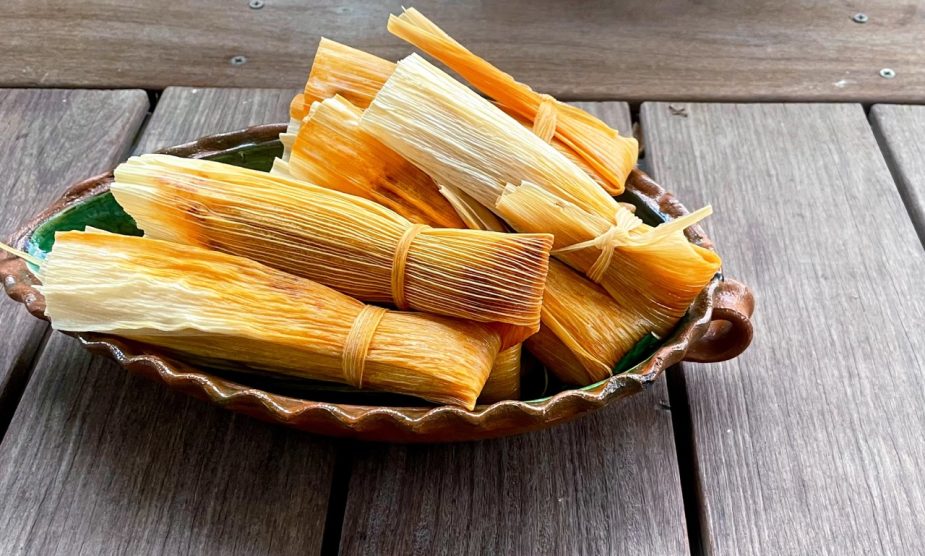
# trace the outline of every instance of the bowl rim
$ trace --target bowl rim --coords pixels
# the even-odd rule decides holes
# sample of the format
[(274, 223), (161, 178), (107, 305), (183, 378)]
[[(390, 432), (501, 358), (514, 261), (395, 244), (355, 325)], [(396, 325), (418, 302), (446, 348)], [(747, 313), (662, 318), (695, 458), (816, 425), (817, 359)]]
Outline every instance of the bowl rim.
[[(697, 297), (673, 333), (645, 360), (629, 371), (588, 386), (566, 390), (539, 400), (507, 400), (469, 410), (457, 406), (415, 407), (376, 406), (314, 401), (291, 397), (240, 384), (161, 355), (157, 349), (112, 336), (93, 333), (70, 333), (89, 351), (110, 357), (127, 369), (152, 378), (191, 395), (257, 418), (323, 434), (371, 440), (400, 441), (458, 441), (509, 435), (546, 427), (602, 407), (617, 399), (637, 392), (653, 382), (669, 367), (682, 361), (690, 346), (708, 331), (714, 307), (714, 295), (724, 280), (721, 269)], [(202, 137), (194, 141), (161, 149), (156, 152), (191, 158), (202, 158), (231, 153), (275, 140), (287, 128), (285, 123), (259, 125), (236, 131)], [(67, 189), (59, 199), (40, 212), (12, 236), (10, 244), (24, 250), (35, 230), (51, 217), (90, 198), (107, 193), (113, 178), (111, 171), (76, 183)], [(10, 297), (24, 304), (34, 316), (46, 321), (44, 297), (33, 287), (39, 283), (24, 261), (13, 258), (0, 259), (0, 276)], [(649, 209), (667, 218), (677, 218), (689, 212), (675, 197), (639, 169), (634, 169), (627, 181), (627, 188)], [(713, 244), (700, 226), (695, 224), (684, 232), (692, 243), (712, 250)]]

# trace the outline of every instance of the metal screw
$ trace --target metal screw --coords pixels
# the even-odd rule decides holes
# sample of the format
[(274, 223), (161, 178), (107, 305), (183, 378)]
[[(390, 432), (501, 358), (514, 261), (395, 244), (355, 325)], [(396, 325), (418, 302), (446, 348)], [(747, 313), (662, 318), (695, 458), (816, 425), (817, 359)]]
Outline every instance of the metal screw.
[(856, 23), (863, 24), (869, 21), (869, 17), (864, 13), (856, 13), (852, 18), (852, 20)]
[(244, 64), (247, 62), (247, 58), (245, 56), (241, 55), (237, 55), (230, 58), (229, 63), (232, 65), (239, 66)]
[(889, 68), (884, 68), (879, 71), (879, 75), (883, 78), (888, 79), (892, 79), (896, 76), (896, 72), (893, 69)]
[(265, 0), (250, 0), (248, 5), (251, 9), (255, 9), (255, 10), (263, 8), (265, 4)]

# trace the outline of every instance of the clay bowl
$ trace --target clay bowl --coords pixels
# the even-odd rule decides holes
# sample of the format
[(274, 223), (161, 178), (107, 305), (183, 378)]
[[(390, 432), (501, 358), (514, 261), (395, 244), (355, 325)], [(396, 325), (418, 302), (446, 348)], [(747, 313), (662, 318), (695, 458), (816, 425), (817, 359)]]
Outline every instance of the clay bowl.
[[(753, 297), (746, 286), (718, 274), (696, 299), (673, 333), (658, 345), (638, 346), (628, 371), (580, 389), (563, 389), (551, 395), (537, 394), (530, 401), (506, 401), (470, 410), (449, 406), (423, 406), (420, 401), (389, 400), (387, 396), (338, 394), (332, 398), (329, 391), (293, 388), (291, 384), (262, 381), (253, 375), (200, 367), (163, 356), (157, 349), (103, 334), (72, 333), (89, 351), (105, 355), (127, 368), (180, 391), (252, 417), (320, 434), (376, 441), (419, 442), (453, 442), (519, 434), (567, 421), (642, 390), (659, 377), (666, 368), (682, 361), (713, 362), (734, 358), (749, 345), (753, 331), (749, 318), (753, 309)], [(60, 199), (38, 215), (12, 238), (11, 244), (30, 253), (49, 250), (55, 230), (78, 229), (88, 225), (123, 233), (137, 232), (132, 221), (121, 210), (109, 194), (111, 173), (73, 184)], [(286, 128), (283, 124), (270, 124), (214, 136), (160, 151), (179, 156), (211, 159), (264, 170), (282, 150), (277, 135)], [(653, 224), (686, 214), (686, 209), (671, 195), (640, 170), (632, 173), (620, 201), (634, 203), (641, 218)], [(37, 317), (44, 319), (44, 298), (35, 288), (37, 279), (26, 263), (18, 259), (0, 259), (0, 275), (7, 293)], [(698, 226), (686, 231), (691, 242), (710, 248), (712, 243)]]

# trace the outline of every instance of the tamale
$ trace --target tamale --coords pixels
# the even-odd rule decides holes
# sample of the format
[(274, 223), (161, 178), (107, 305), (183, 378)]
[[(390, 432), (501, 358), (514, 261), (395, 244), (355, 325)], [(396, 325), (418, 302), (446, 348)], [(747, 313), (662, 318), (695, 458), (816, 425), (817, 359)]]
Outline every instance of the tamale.
[[(308, 115), (313, 102), (340, 95), (359, 108), (366, 108), (394, 70), (396, 64), (360, 50), (323, 38), (316, 53), (311, 74), (304, 91), (294, 97), (290, 107), (291, 120), (287, 134), (293, 137), (301, 125), (302, 119)], [(604, 176), (557, 136), (546, 134), (543, 138), (577, 165), (601, 185), (608, 189), (612, 187)], [(543, 129), (535, 127), (533, 120), (502, 104), (498, 104), (501, 109), (535, 132), (544, 133)], [(635, 154), (632, 161), (627, 163), (630, 168), (635, 164)], [(288, 149), (282, 158), (288, 161)], [(286, 136), (281, 136), (285, 144)]]
[[(432, 176), (437, 183), (457, 187), (497, 213), (520, 232), (546, 231), (555, 234), (557, 250), (600, 238), (607, 241), (584, 245), (580, 250), (559, 253), (558, 257), (599, 283), (618, 304), (627, 310), (626, 317), (660, 336), (669, 331), (720, 267), (718, 255), (688, 242), (676, 224), (652, 236), (652, 229), (619, 204), (567, 158), (484, 99), (416, 55), (403, 59), (365, 112), (360, 126)], [(530, 197), (501, 196), (508, 184), (525, 182), (533, 182), (549, 202), (521, 208), (512, 205), (531, 202)], [(633, 241), (612, 243), (620, 234), (632, 236)], [(586, 226), (574, 221), (586, 217), (594, 222)], [(694, 220), (687, 219), (681, 223), (689, 226)], [(528, 217), (517, 212), (530, 212)]]
[(521, 341), (538, 329), (546, 271), (552, 239), (548, 234), (508, 234), (470, 230), (437, 229), (415, 224), (376, 203), (305, 182), (215, 162), (158, 155), (142, 155), (118, 166), (111, 189), (116, 199), (150, 238), (206, 247), (254, 259), (267, 265), (319, 282), (361, 300), (485, 322), (504, 323), (519, 328), (505, 336), (505, 347)]
[(364, 113), (360, 127), (426, 172), (438, 183), (457, 187), (486, 207), (492, 208), (508, 182), (518, 184), (523, 180), (532, 182), (592, 213), (612, 218), (619, 205), (594, 180), (559, 152), (498, 108), (416, 54), (412, 54), (399, 62), (395, 70)]
[(192, 246), (101, 232), (58, 232), (54, 247), (40, 269), (41, 288), (53, 327), (60, 330), (109, 333), (200, 358), (233, 362), (258, 370), (416, 396), (430, 401), (473, 408), (501, 344), (498, 333), (489, 325), (419, 313), (395, 312), (367, 305), (315, 282), (284, 273), (244, 258)]
[(521, 364), (522, 344), (517, 344), (499, 352), (495, 360), (489, 376), (478, 398), (478, 404), (489, 404), (505, 400), (517, 400), (520, 396)]
[(292, 146), (288, 162), (274, 165), (274, 172), (284, 171), (288, 176), (342, 192), (366, 198), (389, 208), (414, 222), (448, 228), (465, 228), (466, 226), (435, 186), (432, 178), (358, 127), (363, 112), (339, 95), (313, 104), (309, 115), (304, 118)]
[(559, 102), (549, 95), (539, 94), (468, 50), (416, 10), (410, 7), (399, 16), (390, 16), (388, 24), (389, 31), (445, 64), (460, 75), (479, 91), (497, 101), (508, 111), (518, 114), (532, 122), (538, 135), (547, 140), (555, 136), (597, 173), (603, 176), (606, 189), (613, 195), (622, 194), (627, 176), (635, 165), (638, 154), (638, 143), (635, 138), (620, 136), (618, 132), (584, 110)]
[(345, 97), (347, 101), (361, 108), (365, 108), (394, 69), (395, 63), (322, 37), (317, 50), (303, 94), (295, 96), (290, 106), (290, 115), (295, 120), (301, 120), (307, 115), (312, 103), (338, 95)]
[[(502, 217), (516, 229), (547, 228), (556, 230), (557, 257), (584, 273), (604, 288), (616, 301), (630, 310), (643, 328), (660, 336), (664, 336), (687, 309), (692, 301), (719, 269), (720, 259), (714, 252), (691, 244), (680, 232), (711, 212), (706, 208), (655, 228), (647, 226), (632, 213), (620, 207), (616, 226), (603, 218), (588, 213), (529, 182), (524, 182), (519, 186), (508, 185), (496, 206)], [(536, 221), (542, 217), (542, 226)]]

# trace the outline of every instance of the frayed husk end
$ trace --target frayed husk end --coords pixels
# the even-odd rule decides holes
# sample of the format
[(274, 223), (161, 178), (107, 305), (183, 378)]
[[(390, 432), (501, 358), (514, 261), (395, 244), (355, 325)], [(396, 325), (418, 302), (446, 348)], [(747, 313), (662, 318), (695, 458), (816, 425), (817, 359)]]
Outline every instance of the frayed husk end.
[(363, 111), (339, 95), (322, 101), (314, 103), (309, 114), (303, 121), (296, 137), (292, 140), (289, 160), (289, 175), (328, 188), (372, 200), (397, 212), (414, 222), (449, 228), (465, 228), (465, 223), (460, 219), (429, 176), (358, 127)]
[[(388, 31), (437, 59), (459, 74), (480, 92), (497, 101), (508, 111), (517, 113), (531, 122), (536, 121), (549, 96), (539, 94), (462, 46), (414, 8), (408, 8), (400, 16), (389, 16)], [(638, 155), (638, 144), (633, 137), (624, 138), (602, 121), (581, 109), (553, 100), (555, 118), (550, 131), (579, 158), (583, 159), (606, 184), (605, 189), (615, 195), (623, 192), (626, 179), (635, 165)]]

